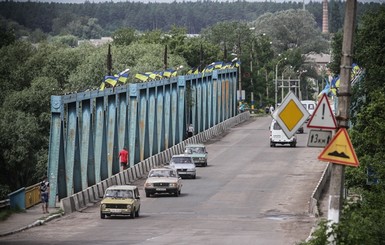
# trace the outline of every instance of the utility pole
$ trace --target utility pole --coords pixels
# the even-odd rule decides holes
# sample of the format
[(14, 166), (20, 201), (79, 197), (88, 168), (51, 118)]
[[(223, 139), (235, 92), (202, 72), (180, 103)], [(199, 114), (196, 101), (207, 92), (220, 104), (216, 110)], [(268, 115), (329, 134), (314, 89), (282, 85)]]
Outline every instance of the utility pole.
[(238, 35), (238, 55), (239, 65), (238, 69), (239, 67), (239, 72), (238, 76), (239, 80), (239, 105), (243, 104), (242, 103), (242, 83), (241, 78), (242, 80), (241, 69), (241, 47), (240, 32)]
[[(343, 40), (341, 64), (340, 75), (340, 86), (337, 93), (338, 101), (338, 109), (336, 117), (338, 124), (338, 128), (349, 128), (349, 110), (351, 95), (351, 86), (350, 82), (351, 78), (354, 30), (355, 26), (356, 11), (357, 5), (357, 0), (347, 0), (346, 2)], [(328, 220), (330, 220), (334, 223), (339, 223), (340, 211), (342, 207), (344, 184), (344, 165), (332, 163), (330, 186), (329, 204), (328, 215)], [(335, 244), (334, 238), (332, 238), (331, 244)]]
[(252, 110), (251, 112), (253, 115), (254, 111), (254, 95), (253, 90), (254, 92), (253, 75), (253, 61), (254, 45), (254, 40), (252, 40), (252, 47), (250, 55), (250, 70), (251, 86), (251, 108)]
[(163, 64), (164, 62), (163, 66), (164, 64), (164, 70), (167, 70), (168, 64), (168, 60), (167, 55), (168, 57), (167, 45), (165, 45), (164, 54), (164, 59)]
[(203, 66), (203, 46), (201, 43), (200, 48), (200, 55), (199, 57), (200, 61), (198, 71), (200, 72), (204, 69), (202, 68)]
[(111, 50), (111, 46), (109, 43), (108, 48), (107, 61), (107, 65), (108, 75), (111, 76), (112, 74), (112, 59)]

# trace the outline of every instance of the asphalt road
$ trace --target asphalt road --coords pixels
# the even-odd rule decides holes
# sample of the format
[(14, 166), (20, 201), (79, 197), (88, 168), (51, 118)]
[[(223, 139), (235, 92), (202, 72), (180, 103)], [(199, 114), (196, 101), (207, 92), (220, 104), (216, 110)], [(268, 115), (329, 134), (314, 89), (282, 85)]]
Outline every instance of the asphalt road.
[(317, 219), (308, 214), (309, 199), (322, 174), (325, 164), (316, 160), (321, 148), (307, 148), (307, 129), (304, 134), (297, 135), (298, 143), (296, 148), (286, 146), (271, 148), (269, 144), (269, 133), (270, 117), (259, 117), (232, 128), (227, 134), (206, 143), (209, 154), (208, 167), (199, 167), (197, 171), (197, 179), (183, 179), (182, 195), (178, 197), (164, 196), (146, 198), (143, 189), (143, 179), (135, 183), (140, 187), (142, 204), (140, 216), (136, 219), (116, 218), (100, 219), (98, 205), (88, 208), (84, 212), (67, 215), (43, 225), (0, 239), (0, 244), (201, 244), (254, 244), (268, 245), (295, 244), (306, 239)]

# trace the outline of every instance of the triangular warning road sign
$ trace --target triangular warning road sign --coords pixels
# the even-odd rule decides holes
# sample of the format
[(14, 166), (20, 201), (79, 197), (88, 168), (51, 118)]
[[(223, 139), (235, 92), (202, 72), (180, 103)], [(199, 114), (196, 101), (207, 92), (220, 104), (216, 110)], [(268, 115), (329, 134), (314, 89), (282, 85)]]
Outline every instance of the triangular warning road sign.
[(323, 94), (314, 112), (311, 116), (307, 125), (308, 128), (312, 128), (331, 129), (336, 129), (337, 125), (335, 117), (332, 111), (327, 97), (326, 94)]
[(342, 127), (336, 134), (318, 157), (319, 160), (324, 161), (346, 165), (358, 167), (359, 163), (346, 129)]

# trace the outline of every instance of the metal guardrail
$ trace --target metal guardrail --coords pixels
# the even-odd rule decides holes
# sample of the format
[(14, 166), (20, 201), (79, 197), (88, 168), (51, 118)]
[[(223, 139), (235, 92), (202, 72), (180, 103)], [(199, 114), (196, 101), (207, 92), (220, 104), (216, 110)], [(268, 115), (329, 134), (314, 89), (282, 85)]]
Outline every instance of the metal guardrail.
[(0, 200), (0, 210), (7, 209), (5, 208), (10, 208), (10, 199), (6, 199), (4, 200)]
[(41, 202), (40, 191), (40, 183), (38, 183), (31, 186), (24, 188), (22, 188), (8, 195), (11, 198), (4, 200), (0, 200), (0, 210), (7, 209), (17, 206), (22, 209), (27, 209)]
[(30, 186), (25, 189), (25, 207), (26, 209), (31, 207), (41, 202), (40, 191), (40, 183), (37, 183), (37, 184)]

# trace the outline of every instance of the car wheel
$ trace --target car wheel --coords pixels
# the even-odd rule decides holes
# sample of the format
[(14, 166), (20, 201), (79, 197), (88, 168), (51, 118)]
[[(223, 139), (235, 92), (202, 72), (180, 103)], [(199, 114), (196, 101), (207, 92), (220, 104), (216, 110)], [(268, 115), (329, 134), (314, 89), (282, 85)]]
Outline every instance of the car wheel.
[(192, 179), (196, 179), (196, 175), (194, 175), (193, 177), (192, 175)]
[(135, 215), (136, 215), (134, 208), (130, 214), (130, 218), (132, 219), (135, 219)]
[(150, 197), (150, 193), (148, 192), (146, 192), (146, 197)]
[(140, 206), (137, 211), (135, 213), (136, 217), (139, 217), (140, 213)]
[(104, 215), (101, 211), (100, 215), (101, 219), (105, 219), (105, 213)]
[(206, 161), (204, 164), (204, 167), (208, 167), (206, 166), (208, 165)]
[(179, 195), (179, 191), (176, 191), (174, 194), (175, 197), (178, 197)]

